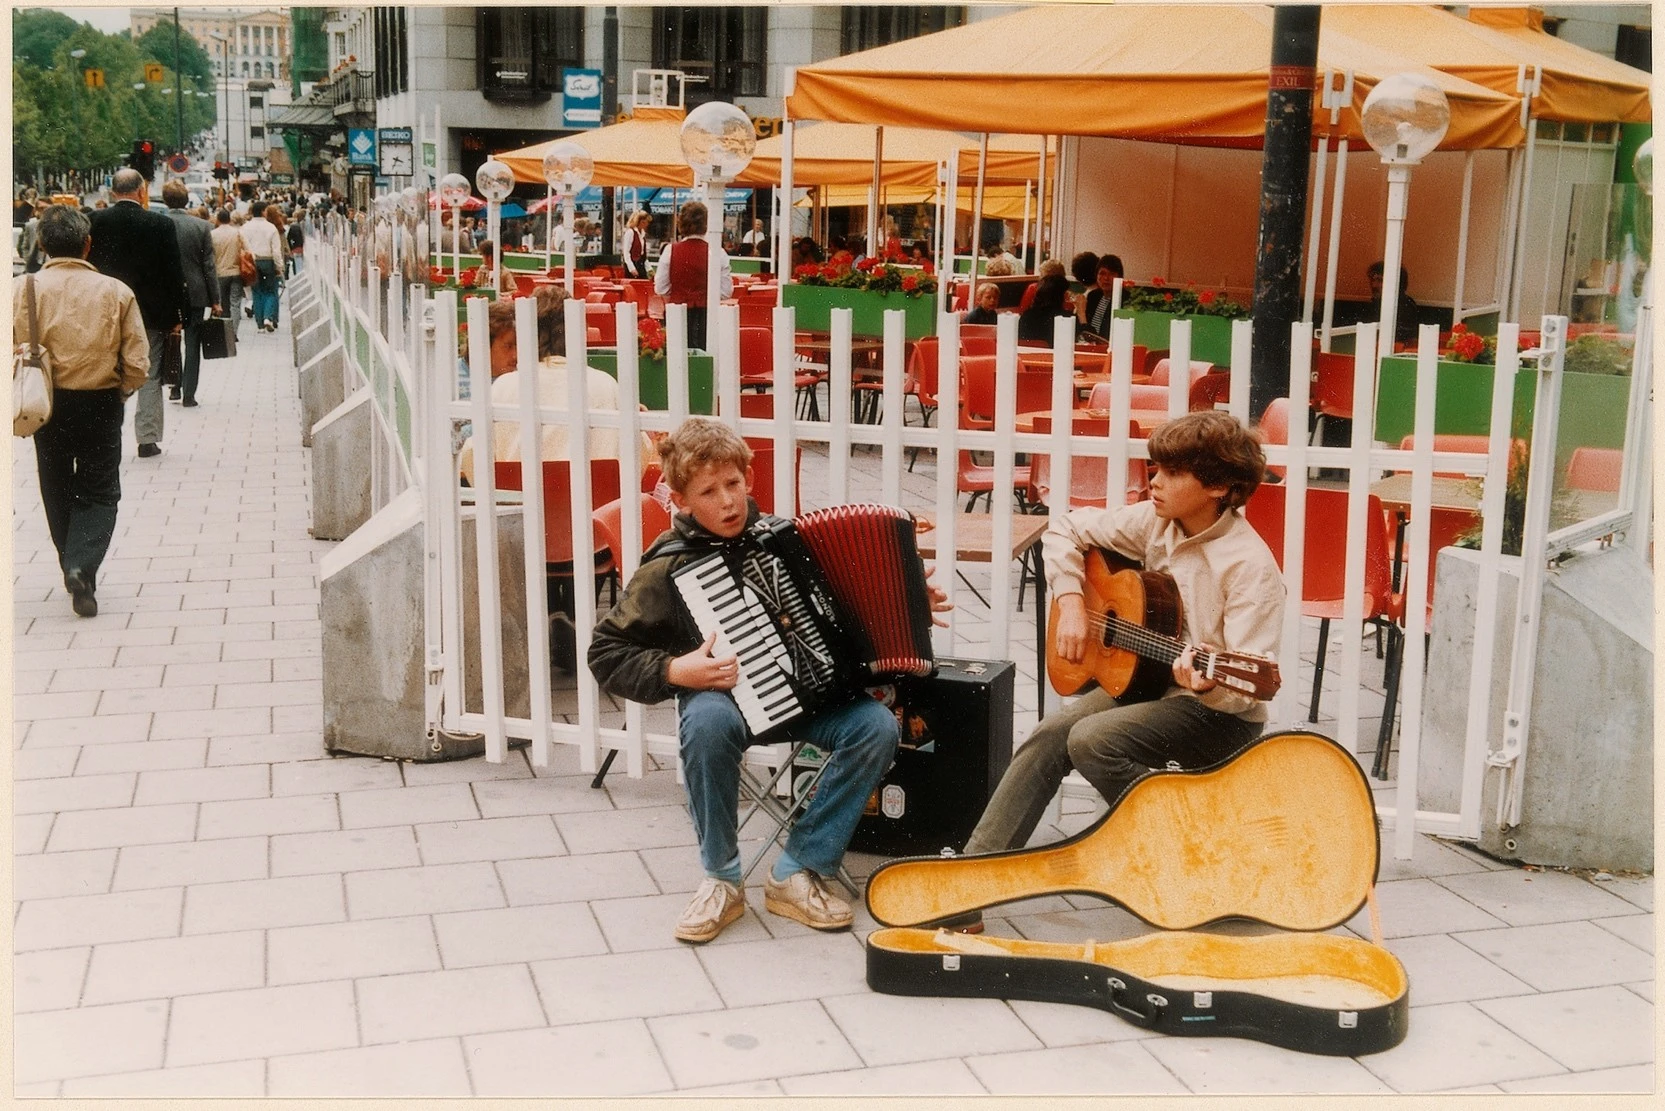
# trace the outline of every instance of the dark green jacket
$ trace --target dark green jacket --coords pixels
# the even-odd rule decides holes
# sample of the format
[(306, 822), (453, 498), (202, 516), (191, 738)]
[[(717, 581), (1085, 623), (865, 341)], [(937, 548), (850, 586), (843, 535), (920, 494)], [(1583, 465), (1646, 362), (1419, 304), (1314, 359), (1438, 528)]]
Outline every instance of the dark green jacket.
[(602, 689), (620, 698), (650, 704), (671, 698), (680, 689), (665, 681), (670, 661), (699, 647), (703, 640), (671, 577), (685, 563), (728, 545), (750, 544), (749, 531), (764, 517), (751, 501), (745, 530), (733, 539), (719, 538), (697, 523), (691, 514), (679, 513), (672, 518), (672, 528), (655, 540), (617, 603), (594, 629), (586, 662)]

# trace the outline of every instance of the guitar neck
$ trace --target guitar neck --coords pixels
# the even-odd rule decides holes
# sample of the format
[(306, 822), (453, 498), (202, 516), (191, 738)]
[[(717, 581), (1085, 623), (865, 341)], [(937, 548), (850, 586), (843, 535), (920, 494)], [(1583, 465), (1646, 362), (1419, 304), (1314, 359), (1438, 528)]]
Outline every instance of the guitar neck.
[[(1155, 632), (1147, 627), (1124, 619), (1112, 613), (1107, 613), (1102, 617), (1108, 633), (1107, 644), (1130, 651), (1143, 658), (1170, 665), (1179, 658), (1190, 645), (1180, 640)], [(1195, 670), (1201, 672), (1211, 669), (1219, 654), (1197, 649)]]

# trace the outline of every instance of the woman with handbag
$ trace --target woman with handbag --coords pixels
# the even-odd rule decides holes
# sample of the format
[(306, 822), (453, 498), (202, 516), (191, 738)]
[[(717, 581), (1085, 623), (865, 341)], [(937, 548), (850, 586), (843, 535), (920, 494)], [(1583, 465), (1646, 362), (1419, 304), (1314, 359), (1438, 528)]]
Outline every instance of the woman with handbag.
[[(244, 283), (242, 276), (241, 259), (247, 255), (239, 229), (234, 225), (231, 211), (222, 207), (215, 215), (216, 225), (210, 237), (214, 253), (220, 303), (225, 314), (230, 320), (234, 336), (240, 316), (239, 310), (243, 299)], [(252, 255), (248, 257), (251, 272), (253, 267)]]
[[(150, 349), (143, 319), (132, 290), (122, 281), (101, 274), (85, 260), (91, 245), (89, 220), (74, 207), (54, 204), (41, 216), (38, 234), (47, 261), (40, 272), (14, 285), (14, 335), (24, 346), (17, 359), (48, 367), (52, 384), (51, 416), (34, 434), (39, 485), (46, 518), (76, 615), (93, 616), (97, 614), (96, 575), (113, 537), (120, 494), (119, 468), (125, 400), (148, 380)], [(18, 374), (26, 369), (14, 361), (14, 397)]]
[(275, 205), (266, 205), (256, 217), (250, 219), (241, 231), (249, 254), (253, 255), (256, 277), (253, 287), (253, 305), (256, 324), (261, 331), (275, 332), (278, 320), (278, 279), (284, 251), (281, 233), (272, 221), (272, 217), (282, 219)]

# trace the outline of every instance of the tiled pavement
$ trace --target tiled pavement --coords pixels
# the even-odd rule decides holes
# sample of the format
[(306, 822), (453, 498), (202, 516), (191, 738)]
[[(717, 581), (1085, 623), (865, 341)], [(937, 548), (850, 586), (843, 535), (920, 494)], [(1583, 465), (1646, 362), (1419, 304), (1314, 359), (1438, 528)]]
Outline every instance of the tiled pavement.
[[(169, 406), (163, 456), (142, 462), (126, 452), (122, 517), (93, 620), (71, 616), (41, 517), (29, 445), (14, 441), (15, 1093), (19, 1096), (379, 1096), (1302, 1093), (1650, 1091), (1654, 1088), (1652, 879), (1601, 880), (1505, 867), (1463, 848), (1421, 837), (1412, 862), (1384, 859), (1379, 895), (1387, 943), (1409, 968), (1414, 1006), (1406, 1043), (1359, 1060), (1312, 1057), (1241, 1040), (1156, 1038), (1100, 1011), (1058, 1005), (887, 997), (865, 988), (860, 940), (873, 923), (862, 914), (855, 934), (822, 935), (762, 912), (758, 889), (742, 921), (701, 950), (679, 946), (669, 928), (698, 877), (693, 837), (671, 769), (590, 789), (568, 749), (537, 770), (522, 757), (422, 766), (322, 753), (317, 558), (329, 545), (308, 539), (308, 455), (299, 445), (287, 325), (274, 337), (246, 333), (236, 362), (206, 365), (199, 410)], [(991, 930), (1037, 938), (1120, 938), (1138, 930), (1125, 912), (1073, 896), (1006, 907)], [(1023, 617), (1013, 653), (1032, 679), (1032, 625)], [(1087, 802), (1067, 801), (1061, 828), (1073, 832), (1092, 817)], [(926, 459), (909, 485), (935, 482)]]

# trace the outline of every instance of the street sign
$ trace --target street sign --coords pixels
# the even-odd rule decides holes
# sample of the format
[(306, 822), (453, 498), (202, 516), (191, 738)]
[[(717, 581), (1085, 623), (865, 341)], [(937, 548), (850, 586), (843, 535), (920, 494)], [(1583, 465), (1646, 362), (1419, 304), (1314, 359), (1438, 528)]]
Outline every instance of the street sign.
[(375, 167), (377, 163), (376, 148), (376, 134), (374, 129), (349, 129), (347, 148), (349, 161), (352, 165)]
[(101, 88), (105, 87), (104, 70), (95, 68), (88, 68), (83, 71), (84, 80), (87, 87), (92, 88)]
[(599, 127), (601, 123), (602, 71), (598, 69), (562, 68), (563, 97), (561, 127), (570, 129)]
[(422, 161), (425, 168), (433, 172), (437, 167), (437, 144), (431, 141), (424, 141), (422, 145)]
[(168, 161), (168, 167), (173, 173), (180, 174), (184, 173), (189, 169), (190, 163), (188, 157), (182, 154), (175, 154)]
[(152, 62), (144, 64), (144, 80), (147, 82), (154, 82), (159, 83), (164, 80), (164, 67), (159, 63)]
[(283, 173), (273, 173), (271, 176), (271, 183), (275, 185), (289, 185), (294, 184), (295, 179), (293, 174)]
[(393, 176), (411, 176), (414, 172), (414, 146), (412, 128), (383, 128), (378, 130), (379, 168), (382, 175)]

